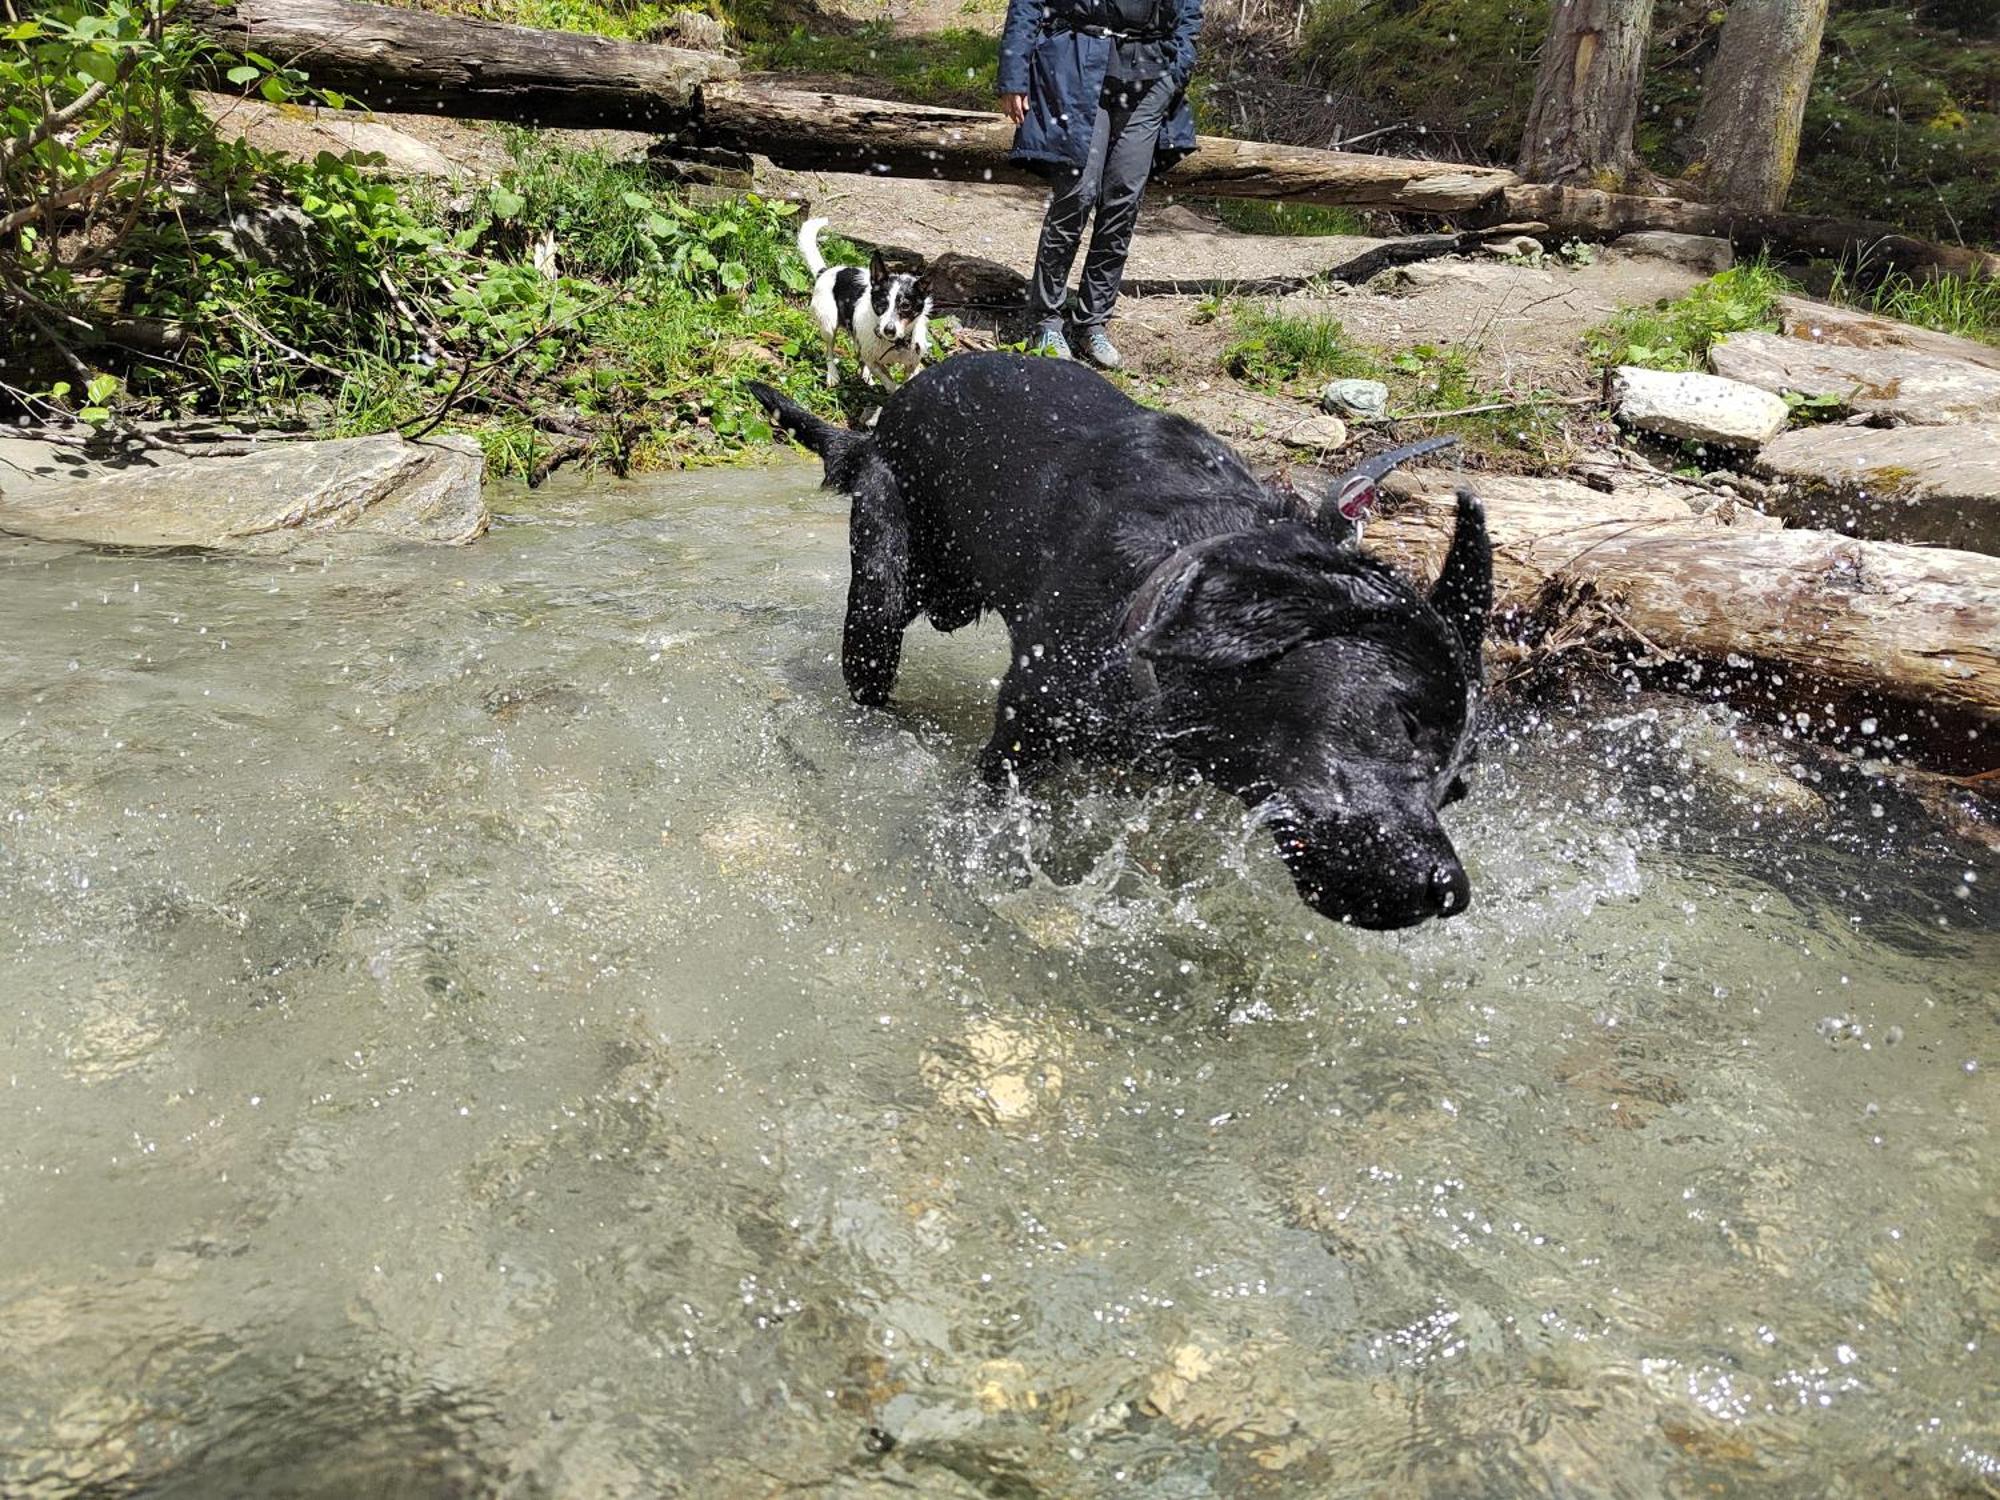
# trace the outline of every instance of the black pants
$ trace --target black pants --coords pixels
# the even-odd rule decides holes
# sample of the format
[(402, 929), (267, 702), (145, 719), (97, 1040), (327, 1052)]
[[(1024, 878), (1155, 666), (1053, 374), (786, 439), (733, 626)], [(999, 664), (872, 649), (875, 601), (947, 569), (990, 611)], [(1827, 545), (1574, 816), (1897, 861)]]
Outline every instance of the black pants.
[(1100, 326), (1108, 320), (1118, 293), (1143, 191), (1150, 174), (1159, 133), (1175, 95), (1171, 80), (1160, 78), (1144, 84), (1106, 83), (1094, 127), (1088, 160), (1078, 173), (1059, 173), (1040, 235), (1032, 292), (1035, 310), (1043, 320), (1061, 316), (1067, 278), (1092, 207), (1097, 217), (1080, 284), (1075, 323), (1081, 327)]

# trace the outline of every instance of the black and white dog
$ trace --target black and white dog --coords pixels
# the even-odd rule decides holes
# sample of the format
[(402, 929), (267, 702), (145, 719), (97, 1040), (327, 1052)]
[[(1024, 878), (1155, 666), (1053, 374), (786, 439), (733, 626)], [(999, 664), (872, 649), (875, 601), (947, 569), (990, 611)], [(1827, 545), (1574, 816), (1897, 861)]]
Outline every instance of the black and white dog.
[(851, 496), (851, 571), (841, 664), (854, 698), (881, 704), (896, 679), (904, 630), (921, 614), (948, 632), (993, 609), (1007, 620), (1013, 651), (980, 769), (989, 781), (1030, 780), (1070, 753), (1194, 770), (1249, 803), (1270, 828), (1303, 900), (1330, 919), (1392, 929), (1465, 910), (1471, 885), (1438, 814), (1462, 794), (1483, 687), (1481, 648), (1492, 599), (1492, 554), (1480, 503), (1461, 489), (1453, 539), (1437, 580), (1426, 592), (1360, 549), (1342, 505), (1403, 455), (1388, 455), (1349, 475), (1316, 510), (1256, 479), (1233, 450), (1190, 420), (1142, 408), (1101, 377), (1072, 363), (1002, 354), (956, 356), (912, 379), (887, 401), (873, 436), (830, 425), (765, 386), (752, 389), (779, 424), (823, 458), (827, 486)]
[(827, 386), (838, 385), (837, 340), (843, 330), (851, 337), (860, 358), (865, 382), (893, 385), (916, 371), (929, 351), (930, 286), (926, 277), (889, 272), (879, 252), (873, 254), (868, 268), (828, 265), (819, 249), (819, 235), (829, 221), (818, 217), (807, 220), (798, 233), (798, 247), (814, 280), (811, 306), (825, 339)]

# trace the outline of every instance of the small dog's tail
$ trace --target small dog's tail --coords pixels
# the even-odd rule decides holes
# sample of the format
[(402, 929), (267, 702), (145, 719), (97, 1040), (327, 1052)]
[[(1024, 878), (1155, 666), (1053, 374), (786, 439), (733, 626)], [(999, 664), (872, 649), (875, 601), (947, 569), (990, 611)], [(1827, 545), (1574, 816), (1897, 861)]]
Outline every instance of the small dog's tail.
[(798, 247), (810, 274), (816, 279), (826, 271), (828, 265), (819, 249), (819, 235), (829, 222), (825, 217), (814, 217), (808, 219), (799, 229), (797, 239)]

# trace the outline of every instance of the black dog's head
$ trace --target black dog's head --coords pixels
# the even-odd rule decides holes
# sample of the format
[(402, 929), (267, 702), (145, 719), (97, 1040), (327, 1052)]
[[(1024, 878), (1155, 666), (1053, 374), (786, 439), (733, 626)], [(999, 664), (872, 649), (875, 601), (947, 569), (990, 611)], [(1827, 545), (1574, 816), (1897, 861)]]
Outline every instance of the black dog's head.
[(1492, 558), (1481, 507), (1469, 492), (1459, 492), (1454, 539), (1439, 579), (1426, 597), (1388, 567), (1337, 541), (1339, 525), (1284, 524), (1203, 544), (1170, 570), (1134, 626), (1134, 654), (1153, 668), (1165, 730), (1178, 752), (1260, 811), (1306, 903), (1329, 918), (1371, 928), (1398, 928), (1464, 911), (1471, 898), (1468, 879), (1438, 814), (1462, 794), (1482, 683), (1480, 651), (1492, 597)]
[(916, 328), (928, 315), (933, 294), (928, 275), (915, 275), (905, 272), (892, 273), (879, 251), (871, 257), (869, 295), (877, 331), (891, 343), (909, 342), (913, 337)]

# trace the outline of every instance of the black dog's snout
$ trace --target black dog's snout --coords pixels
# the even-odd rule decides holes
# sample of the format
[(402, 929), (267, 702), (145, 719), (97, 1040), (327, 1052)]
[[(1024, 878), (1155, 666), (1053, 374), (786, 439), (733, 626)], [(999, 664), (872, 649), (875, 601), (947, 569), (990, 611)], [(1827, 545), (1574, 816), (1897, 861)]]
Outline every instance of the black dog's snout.
[(1440, 917), (1454, 916), (1464, 911), (1470, 905), (1471, 891), (1469, 877), (1461, 864), (1455, 860), (1436, 865), (1430, 872), (1426, 887), (1426, 894), (1430, 911)]

